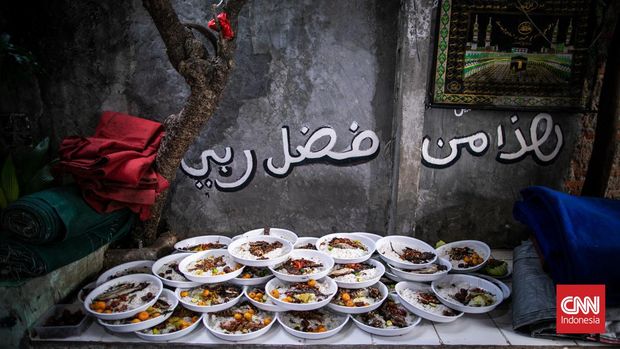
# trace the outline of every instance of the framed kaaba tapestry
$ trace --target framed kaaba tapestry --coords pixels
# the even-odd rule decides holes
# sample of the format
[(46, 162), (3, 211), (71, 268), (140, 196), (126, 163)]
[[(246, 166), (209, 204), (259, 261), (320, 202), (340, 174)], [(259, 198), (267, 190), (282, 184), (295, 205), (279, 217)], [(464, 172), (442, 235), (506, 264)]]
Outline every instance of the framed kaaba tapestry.
[(474, 108), (568, 110), (583, 110), (587, 99), (584, 93), (584, 87), (591, 32), (592, 0), (532, 1), (521, 0), (509, 1), (442, 0), (439, 6), (431, 88), (431, 105)]

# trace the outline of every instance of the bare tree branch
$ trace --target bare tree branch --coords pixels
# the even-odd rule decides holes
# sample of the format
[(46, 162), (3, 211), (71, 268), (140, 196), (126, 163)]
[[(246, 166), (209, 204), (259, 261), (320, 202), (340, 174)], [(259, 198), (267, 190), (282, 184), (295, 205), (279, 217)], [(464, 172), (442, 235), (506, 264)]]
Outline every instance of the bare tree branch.
[[(217, 37), (217, 55), (209, 56), (207, 49), (179, 19), (169, 0), (143, 0), (143, 4), (152, 18), (165, 44), (170, 62), (188, 84), (191, 90), (190, 95), (183, 109), (180, 113), (169, 116), (164, 122), (166, 134), (161, 143), (155, 164), (156, 170), (172, 184), (183, 156), (198, 135), (200, 131), (216, 110), (234, 63), (235, 40), (225, 40), (220, 33)], [(151, 209), (152, 214), (150, 219), (144, 223), (142, 229), (137, 229), (134, 238), (147, 244), (155, 239), (167, 196), (167, 191), (157, 197), (155, 205)], [(238, 16), (247, 0), (228, 0), (222, 10), (227, 13), (233, 31), (237, 32)], [(200, 24), (189, 25), (203, 34), (202, 29), (209, 30)]]

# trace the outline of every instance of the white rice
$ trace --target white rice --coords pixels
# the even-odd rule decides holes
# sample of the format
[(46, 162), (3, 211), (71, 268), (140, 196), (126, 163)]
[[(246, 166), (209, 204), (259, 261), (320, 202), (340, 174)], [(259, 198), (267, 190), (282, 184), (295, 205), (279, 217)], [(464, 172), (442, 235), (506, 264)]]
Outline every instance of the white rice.
[(368, 281), (376, 278), (380, 277), (378, 270), (375, 266), (374, 268), (370, 269), (363, 270), (358, 273), (352, 273), (337, 277), (332, 278), (336, 281), (347, 283), (355, 283)]
[(392, 250), (389, 243), (386, 243), (378, 249), (378, 252), (384, 256), (390, 259), (398, 261), (408, 262), (400, 257), (397, 253)]
[[(178, 262), (174, 261), (171, 261), (171, 262), (164, 264), (157, 272), (158, 275), (163, 278), (168, 280), (185, 282), (189, 282), (189, 280), (183, 275), (179, 273), (173, 268), (170, 266), (173, 264), (177, 264), (178, 267)], [(168, 271), (173, 271), (170, 273), (165, 273)], [(158, 274), (163, 274), (164, 276), (163, 277)]]
[[(322, 315), (322, 319), (320, 322), (313, 319), (309, 320), (310, 326), (315, 328), (322, 325), (329, 331), (334, 329), (341, 325), (346, 319), (345, 316), (337, 314), (321, 309), (315, 311), (318, 312)], [(279, 319), (283, 325), (296, 330), (301, 331), (301, 325), (302, 319), (296, 316), (295, 312), (286, 312), (282, 313), (279, 313)]]
[[(153, 296), (157, 295), (157, 294), (160, 290), (158, 287), (150, 283), (149, 284), (145, 289), (135, 293), (136, 297), (133, 297), (130, 302), (126, 303), (128, 304), (128, 309), (126, 310), (130, 310), (141, 306), (147, 303), (148, 303), (148, 301), (144, 302), (141, 298), (146, 295), (150, 292)], [(153, 299), (155, 298), (154, 296)]]
[(439, 304), (434, 306), (429, 304), (425, 304), (421, 303), (418, 299), (418, 295), (426, 293), (432, 293), (432, 291), (424, 291), (408, 289), (405, 289), (402, 293), (403, 298), (411, 304), (419, 308), (431, 313), (444, 316), (450, 316), (444, 314), (444, 311), (449, 311), (455, 314), (454, 316), (458, 315), (458, 312), (451, 309), (442, 304)]
[(141, 266), (137, 267), (133, 267), (119, 271), (116, 273), (108, 277), (107, 281), (124, 276), (128, 275), (139, 274), (150, 274), (151, 272), (151, 266)]
[[(235, 256), (243, 259), (252, 260), (258, 260), (259, 258), (250, 252), (250, 243), (245, 243), (237, 247), (234, 251)], [(285, 247), (281, 247), (264, 254), (261, 260), (265, 259), (273, 259), (282, 256), (285, 252)]]
[(368, 254), (368, 252), (361, 249), (352, 249), (330, 248), (332, 249), (326, 248), (328, 249), (323, 249), (322, 251), (327, 253), (333, 257), (337, 258), (348, 259), (352, 259), (364, 256)]
[[(461, 305), (461, 302), (455, 299), (454, 295), (460, 291), (460, 289), (464, 289), (469, 290), (477, 287), (465, 282), (461, 282), (454, 284), (442, 284), (437, 286), (437, 292), (444, 298), (452, 300)], [(493, 303), (494, 305), (497, 301), (496, 297), (489, 292), (484, 290), (489, 293), (493, 299)]]

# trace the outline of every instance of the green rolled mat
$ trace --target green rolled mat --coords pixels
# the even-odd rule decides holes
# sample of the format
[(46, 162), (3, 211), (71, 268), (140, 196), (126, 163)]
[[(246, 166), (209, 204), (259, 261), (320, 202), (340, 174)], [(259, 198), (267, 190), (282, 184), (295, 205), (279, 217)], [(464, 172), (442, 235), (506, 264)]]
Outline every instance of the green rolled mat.
[(97, 230), (108, 225), (120, 217), (125, 217), (128, 213), (126, 209), (113, 212), (100, 214), (91, 208), (83, 199), (77, 186), (71, 185), (46, 190), (25, 196), (12, 203), (2, 212), (1, 221), (2, 228), (15, 238), (31, 244), (45, 244), (68, 239)]
[(116, 219), (107, 222), (107, 225), (101, 225), (96, 229), (81, 235), (47, 245), (33, 245), (12, 239), (5, 239), (0, 242), (0, 281), (21, 280), (26, 278), (40, 276), (80, 259), (95, 251), (106, 244), (115, 241), (129, 232), (135, 219), (134, 215), (126, 211), (124, 215), (116, 215)]

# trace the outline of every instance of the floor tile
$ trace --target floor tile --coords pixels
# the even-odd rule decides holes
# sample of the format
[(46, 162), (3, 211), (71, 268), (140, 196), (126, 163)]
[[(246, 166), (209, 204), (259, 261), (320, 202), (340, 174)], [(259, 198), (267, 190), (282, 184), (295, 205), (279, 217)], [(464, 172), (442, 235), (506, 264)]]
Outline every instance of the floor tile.
[(422, 320), (419, 325), (414, 328), (407, 334), (399, 336), (391, 337), (372, 335), (373, 344), (378, 345), (440, 345), (440, 340), (431, 322), (426, 320)]
[(451, 323), (435, 323), (434, 325), (439, 335), (440, 339), (444, 344), (453, 345), (506, 345), (508, 344), (501, 332), (487, 314), (465, 314), (463, 317)]
[(589, 341), (583, 340), (577, 340), (575, 341), (578, 346), (596, 346), (607, 347), (611, 347), (611, 345), (598, 342)]
[(535, 338), (516, 332), (512, 328), (512, 316), (510, 307), (503, 307), (496, 309), (489, 314), (492, 319), (506, 338), (510, 344), (527, 346), (531, 345), (546, 346), (574, 346), (575, 342), (571, 340), (562, 340)]

